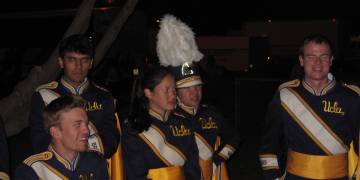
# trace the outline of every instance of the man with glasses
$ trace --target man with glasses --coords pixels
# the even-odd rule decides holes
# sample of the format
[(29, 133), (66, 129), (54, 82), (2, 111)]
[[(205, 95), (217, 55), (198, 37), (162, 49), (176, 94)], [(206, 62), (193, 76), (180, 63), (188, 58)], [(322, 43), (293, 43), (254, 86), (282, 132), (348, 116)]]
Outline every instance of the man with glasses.
[[(331, 42), (325, 36), (317, 34), (312, 34), (305, 38), (299, 50), (299, 61), (304, 71), (304, 75), (302, 79), (296, 79), (280, 85), (269, 106), (264, 131), (262, 144), (260, 148), (260, 159), (264, 173), (265, 179), (279, 179), (283, 178), (287, 180), (291, 179), (348, 179), (348, 153), (352, 143), (358, 153), (360, 106), (359, 95), (360, 91), (358, 87), (353, 85), (348, 85), (338, 82), (329, 71), (334, 59)], [(286, 167), (280, 167), (279, 158), (285, 154), (286, 158)], [(285, 169), (282, 174), (280, 169)]]
[(32, 98), (30, 116), (29, 120), (33, 150), (37, 153), (47, 150), (50, 143), (50, 135), (44, 130), (42, 114), (45, 107), (52, 101), (63, 95), (70, 95), (79, 96), (87, 101), (86, 110), (89, 117), (89, 127), (90, 131), (89, 144), (89, 150), (98, 152), (104, 155), (105, 158), (109, 158), (114, 154), (118, 147), (119, 139), (119, 132), (116, 127), (114, 101), (114, 99), (110, 92), (94, 83), (87, 77), (93, 63), (93, 44), (87, 35), (75, 34), (66, 38), (60, 43), (59, 50), (59, 64), (63, 71), (63, 74), (59, 81), (55, 81), (39, 86), (34, 94)]

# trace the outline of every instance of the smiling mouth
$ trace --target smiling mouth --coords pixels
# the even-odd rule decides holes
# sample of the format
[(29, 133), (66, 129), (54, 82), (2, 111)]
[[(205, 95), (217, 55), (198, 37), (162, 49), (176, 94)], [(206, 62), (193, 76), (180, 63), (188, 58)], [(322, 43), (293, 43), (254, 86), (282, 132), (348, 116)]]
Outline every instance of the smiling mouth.
[(88, 143), (88, 138), (87, 137), (85, 138), (81, 138), (80, 141), (83, 142), (84, 142)]

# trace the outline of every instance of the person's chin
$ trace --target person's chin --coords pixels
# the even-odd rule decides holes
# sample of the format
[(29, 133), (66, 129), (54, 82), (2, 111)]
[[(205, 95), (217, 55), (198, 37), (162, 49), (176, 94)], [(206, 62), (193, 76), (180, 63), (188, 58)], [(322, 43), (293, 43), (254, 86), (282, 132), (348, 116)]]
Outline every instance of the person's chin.
[(88, 146), (82, 146), (77, 149), (79, 152), (83, 152), (88, 150)]

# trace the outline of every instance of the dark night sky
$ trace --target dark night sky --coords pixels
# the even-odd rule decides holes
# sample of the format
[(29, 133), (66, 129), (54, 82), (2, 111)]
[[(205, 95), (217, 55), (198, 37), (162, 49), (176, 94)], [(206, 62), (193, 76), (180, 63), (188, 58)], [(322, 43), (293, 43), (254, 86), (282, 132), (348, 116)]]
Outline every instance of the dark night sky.
[[(296, 1), (279, 1), (239, 0), (226, 0), (216, 1), (194, 0), (139, 0), (139, 8), (144, 9), (151, 17), (166, 13), (173, 13), (184, 19), (200, 26), (215, 24), (220, 24), (230, 26), (237, 26), (238, 23), (245, 20), (259, 20), (268, 18), (272, 18), (281, 20), (304, 19), (313, 19), (339, 17), (347, 18), (359, 16), (359, 11), (355, 1), (334, 1), (336, 2), (308, 0)], [(8, 0), (1, 3), (0, 13), (37, 11), (72, 8), (77, 8), (81, 0), (21, 0)], [(97, 0), (97, 6), (103, 5), (110, 1), (115, 5), (122, 4), (124, 0), (102, 0)]]
[[(355, 4), (355, 1), (337, 1), (334, 3), (327, 1), (304, 0), (300, 1), (282, 1), (234, 0), (209, 1), (201, 0), (139, 0), (138, 9), (146, 13), (148, 20), (148, 24), (156, 26), (155, 20), (160, 17), (165, 13), (170, 13), (177, 16), (191, 26), (196, 34), (216, 35), (220, 35), (224, 34), (230, 30), (240, 30), (244, 21), (263, 21), (270, 18), (274, 21), (309, 20), (339, 18), (343, 19), (358, 31), (360, 24), (357, 19), (360, 15), (358, 8)], [(47, 11), (78, 8), (81, 0), (8, 0), (1, 3), (0, 10), (0, 21), (4, 21), (8, 25), (2, 28), (2, 36), (22, 32), (35, 33), (43, 34), (47, 32), (57, 34), (63, 34), (63, 26), (72, 19), (72, 16), (52, 18), (28, 18), (8, 19), (13, 15), (22, 14), (26, 17), (26, 13)], [(114, 6), (120, 6), (125, 0), (99, 0), (96, 6), (101, 6), (106, 5), (108, 1), (112, 1)], [(50, 26), (43, 29), (42, 25)]]

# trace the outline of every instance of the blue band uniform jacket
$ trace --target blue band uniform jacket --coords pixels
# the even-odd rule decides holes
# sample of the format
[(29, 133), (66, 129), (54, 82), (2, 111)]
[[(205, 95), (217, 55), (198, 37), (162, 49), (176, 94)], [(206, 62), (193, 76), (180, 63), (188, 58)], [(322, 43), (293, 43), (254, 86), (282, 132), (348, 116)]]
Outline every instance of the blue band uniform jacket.
[(9, 156), (7, 142), (4, 125), (2, 120), (0, 116), (0, 180), (8, 180), (10, 179), (8, 174), (9, 170)]
[(62, 95), (69, 94), (80, 96), (87, 101), (86, 109), (89, 119), (89, 127), (90, 131), (89, 144), (89, 149), (100, 152), (106, 158), (110, 158), (115, 152), (118, 146), (119, 138), (119, 132), (116, 128), (114, 101), (114, 99), (110, 92), (103, 88), (98, 86), (89, 80), (86, 79), (80, 86), (75, 89), (63, 78), (58, 82), (52, 82), (38, 87), (32, 98), (30, 115), (29, 117), (31, 137), (34, 151), (37, 153), (45, 151), (50, 143), (50, 135), (44, 130), (43, 123), (42, 113), (46, 105), (56, 98)]
[(358, 94), (344, 84), (336, 82), (333, 78), (318, 96), (314, 91), (305, 81), (295, 80), (287, 82), (281, 85), (270, 103), (266, 118), (262, 143), (260, 150), (260, 159), (264, 173), (265, 179), (274, 179), (282, 177), (287, 180), (300, 179), (348, 179), (347, 164), (348, 163), (347, 156), (351, 143), (353, 143), (357, 153), (358, 151), (359, 125), (359, 112), (360, 103)]
[[(212, 157), (214, 152), (224, 160), (229, 159), (236, 149), (240, 141), (240, 137), (236, 130), (229, 123), (221, 114), (217, 112), (215, 108), (203, 104), (196, 109), (179, 104), (176, 109), (176, 112), (185, 116), (190, 119), (193, 125), (195, 133), (197, 140), (197, 144), (199, 151), (199, 159), (212, 162)], [(215, 164), (209, 164), (212, 166), (201, 164), (205, 161), (200, 161), (203, 172), (205, 179), (209, 179), (211, 177), (217, 179), (224, 179), (229, 178), (225, 175), (226, 167), (223, 171), (224, 177), (215, 177), (216, 173), (214, 168)], [(203, 171), (210, 171), (207, 169), (211, 169), (210, 175), (209, 173)]]
[[(123, 138), (123, 145), (124, 161), (127, 178), (130, 180), (139, 180), (148, 179), (152, 171), (158, 170), (171, 167), (181, 167), (184, 176), (176, 179), (186, 179), (197, 180), (201, 179), (201, 175), (200, 168), (198, 164), (198, 152), (192, 130), (188, 120), (181, 116), (171, 113), (165, 121), (160, 115), (151, 110), (149, 111), (151, 124), (150, 128), (142, 133), (137, 133), (131, 132), (130, 128), (125, 131)], [(151, 144), (151, 139), (147, 140), (146, 133), (155, 129), (164, 138), (167, 148), (155, 149), (156, 144)], [(169, 154), (169, 149), (177, 152), (172, 154), (176, 154), (180, 160), (175, 160), (176, 158)], [(162, 176), (162, 179), (169, 179), (168, 176)], [(163, 142), (158, 144), (164, 144)]]
[(49, 145), (49, 150), (38, 154), (33, 155), (28, 158), (21, 164), (16, 168), (14, 176), (15, 180), (36, 180), (40, 179), (63, 180), (104, 180), (109, 179), (108, 174), (107, 168), (106, 161), (102, 156), (96, 152), (80, 152), (77, 157), (74, 163), (70, 163), (62, 157)]

